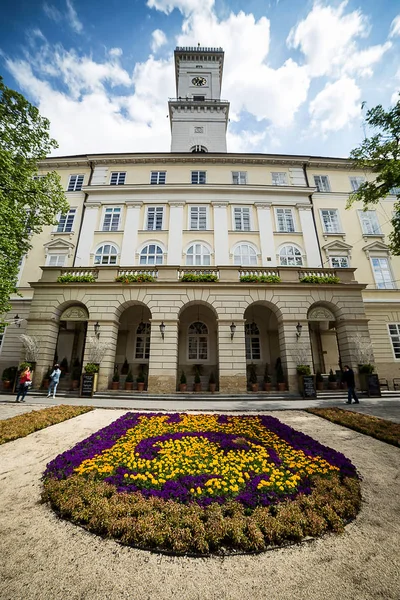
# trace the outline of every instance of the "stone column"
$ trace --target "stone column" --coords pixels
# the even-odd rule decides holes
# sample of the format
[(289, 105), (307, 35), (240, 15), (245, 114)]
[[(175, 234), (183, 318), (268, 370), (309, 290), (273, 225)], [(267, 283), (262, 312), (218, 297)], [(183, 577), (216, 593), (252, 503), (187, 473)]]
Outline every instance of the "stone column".
[[(349, 365), (357, 374), (357, 368), (359, 361), (359, 359), (355, 340), (360, 336), (366, 347), (371, 343), (371, 342), (367, 319), (341, 319), (336, 321), (336, 328), (339, 353), (342, 366)], [(374, 362), (372, 344), (366, 354), (370, 354), (370, 362)]]
[(98, 212), (101, 205), (99, 203), (95, 204), (87, 204), (85, 209), (78, 245), (74, 266), (90, 266), (91, 261), (90, 258), (94, 241), (94, 232), (96, 229), (98, 221)]
[(224, 201), (212, 201), (213, 210), (214, 230), (214, 240), (215, 262), (215, 266), (220, 266), (229, 265), (229, 250), (228, 227), (228, 211), (227, 213), (228, 202)]
[(84, 365), (89, 362), (93, 362), (90, 356), (90, 347), (89, 338), (94, 338), (94, 325), (98, 320), (100, 327), (100, 332), (99, 343), (108, 343), (108, 347), (104, 357), (101, 361), (100, 365), (97, 388), (100, 392), (108, 389), (114, 372), (115, 359), (119, 326), (119, 321), (114, 319), (110, 320), (105, 320), (97, 319), (95, 315), (93, 315), (92, 319), (88, 321), (85, 349), (83, 361)]
[[(26, 335), (35, 337), (39, 343), (39, 355), (36, 363), (33, 380), (34, 387), (40, 388), (44, 376), (49, 366), (52, 367), (54, 362), (54, 357), (56, 349), (59, 330), (59, 323), (54, 319), (29, 319), (26, 331)], [(21, 356), (21, 360), (26, 358)]]
[(138, 240), (138, 235), (140, 215), (140, 210), (142, 203), (127, 202), (125, 204), (127, 205), (124, 229), (124, 234), (122, 242), (120, 261), (120, 266), (126, 267), (127, 266), (132, 266), (136, 263), (135, 254), (137, 250)]
[(318, 241), (316, 229), (310, 204), (305, 205), (298, 205), (299, 216), (300, 220), (301, 230), (303, 234), (303, 239), (307, 260), (307, 267), (321, 267), (321, 258)]
[[(244, 319), (235, 317), (228, 319), (221, 319), (217, 320), (218, 328), (219, 368), (219, 390), (223, 393), (245, 393), (247, 388), (246, 365), (246, 360)], [(236, 331), (232, 340), (230, 326), (233, 321), (236, 326)]]
[(182, 250), (183, 252), (182, 243), (184, 226), (183, 225), (183, 218), (184, 202), (171, 201), (169, 204), (170, 209), (169, 220), (168, 249), (167, 260), (167, 264), (172, 265), (182, 265)]
[[(298, 380), (296, 368), (299, 363), (309, 365), (312, 371), (313, 365), (311, 343), (307, 319), (296, 318), (294, 319), (286, 319), (280, 322), (279, 330), (280, 355), (289, 391), (298, 391)], [(299, 321), (302, 326), (301, 336), (297, 338), (297, 333), (296, 326)]]
[[(277, 265), (276, 254), (274, 243), (273, 227), (271, 211), (271, 203), (264, 202), (260, 203), (256, 202), (255, 204), (257, 211), (257, 216), (258, 220), (261, 255), (261, 266), (274, 267)], [(272, 260), (267, 260), (268, 257)]]
[[(176, 393), (178, 358), (178, 331), (179, 321), (176, 319), (167, 319), (151, 318), (151, 330), (150, 353), (148, 381), (148, 391), (154, 393), (160, 394), (165, 393)], [(165, 328), (164, 340), (160, 331), (160, 325), (163, 321)]]

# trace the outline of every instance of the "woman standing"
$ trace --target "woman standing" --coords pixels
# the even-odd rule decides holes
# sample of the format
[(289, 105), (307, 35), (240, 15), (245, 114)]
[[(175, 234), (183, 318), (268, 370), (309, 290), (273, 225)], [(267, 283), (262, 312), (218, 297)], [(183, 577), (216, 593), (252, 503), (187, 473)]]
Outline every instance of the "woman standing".
[[(17, 391), (17, 396), (15, 402), (25, 402), (25, 397), (28, 391), (28, 390), (32, 383), (31, 371), (29, 365), (20, 372), (19, 379)], [(21, 401), (19, 399), (21, 395)]]

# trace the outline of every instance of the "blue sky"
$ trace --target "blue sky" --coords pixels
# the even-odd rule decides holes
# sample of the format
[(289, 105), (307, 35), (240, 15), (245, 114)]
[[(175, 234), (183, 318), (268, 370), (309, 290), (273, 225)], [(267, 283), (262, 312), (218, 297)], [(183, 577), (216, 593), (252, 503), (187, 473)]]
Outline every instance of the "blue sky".
[(362, 101), (370, 107), (380, 103), (387, 107), (396, 100), (400, 91), (400, 6), (398, 0), (323, 1), (277, 0), (248, 0), (245, 5), (236, 0), (58, 0), (3, 0), (0, 28), (0, 72), (9, 86), (20, 91), (50, 119), (52, 135), (59, 141), (58, 155), (87, 153), (170, 151), (170, 137), (167, 102), (175, 93), (173, 50), (178, 45), (222, 46), (226, 50), (222, 96), (231, 102), (227, 151), (344, 156), (362, 140)]

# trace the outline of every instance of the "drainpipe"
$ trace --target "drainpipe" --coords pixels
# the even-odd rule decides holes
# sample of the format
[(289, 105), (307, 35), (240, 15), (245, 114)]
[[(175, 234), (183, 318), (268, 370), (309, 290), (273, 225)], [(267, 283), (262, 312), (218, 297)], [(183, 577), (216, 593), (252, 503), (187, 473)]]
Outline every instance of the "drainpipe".
[[(323, 267), (323, 261), (320, 243), (318, 236), (316, 223), (315, 212), (315, 208), (313, 204), (312, 194), (309, 194), (309, 198), (314, 226), (315, 234), (317, 239), (320, 258), (321, 266), (322, 269)], [(310, 187), (309, 182), (307, 170), (307, 164), (305, 161), (302, 166), (305, 179), (307, 187)]]
[[(75, 266), (76, 259), (79, 242), (83, 225), (84, 216), (85, 216), (86, 207), (86, 203), (89, 194), (85, 192), (84, 202), (82, 208), (82, 215), (78, 233), (77, 241), (74, 256), (73, 262), (73, 266)], [(89, 160), (90, 171), (88, 183), (87, 185), (90, 186), (91, 184), (92, 179), (94, 170), (93, 162)]]

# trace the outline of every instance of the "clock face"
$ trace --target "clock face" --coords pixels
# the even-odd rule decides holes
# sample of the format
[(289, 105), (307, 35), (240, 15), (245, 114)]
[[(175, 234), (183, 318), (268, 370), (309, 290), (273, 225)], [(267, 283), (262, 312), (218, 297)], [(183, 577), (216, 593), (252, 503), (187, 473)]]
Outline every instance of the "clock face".
[(207, 81), (204, 77), (198, 76), (197, 76), (192, 79), (192, 84), (196, 86), (202, 86), (206, 85)]

